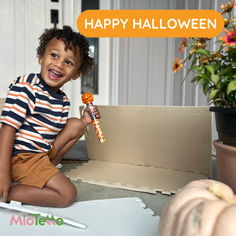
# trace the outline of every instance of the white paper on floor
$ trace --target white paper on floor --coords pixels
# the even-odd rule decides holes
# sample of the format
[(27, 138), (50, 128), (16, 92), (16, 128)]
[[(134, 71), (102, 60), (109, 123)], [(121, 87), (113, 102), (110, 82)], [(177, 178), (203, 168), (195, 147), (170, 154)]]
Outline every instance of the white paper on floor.
[[(27, 205), (17, 206), (18, 210), (7, 209), (3, 208), (0, 202), (0, 218), (1, 224), (0, 231), (0, 235), (8, 236), (23, 235), (25, 236), (30, 235), (48, 235), (52, 236), (61, 235), (72, 236), (70, 235), (83, 236), (153, 236), (157, 236), (159, 220), (159, 216), (154, 216), (152, 209), (145, 209), (145, 205), (140, 198), (118, 198), (114, 199), (96, 200), (91, 201), (77, 202), (66, 208), (53, 208), (39, 207)], [(59, 221), (54, 225), (50, 219), (46, 222), (42, 219), (40, 222), (39, 217), (28, 213), (20, 212), (20, 206), (28, 211), (36, 211), (41, 213), (40, 216), (44, 213), (51, 218), (51, 216), (57, 217), (81, 223), (88, 227), (85, 229), (78, 228), (65, 222), (61, 226)], [(41, 222), (42, 225), (38, 224)]]

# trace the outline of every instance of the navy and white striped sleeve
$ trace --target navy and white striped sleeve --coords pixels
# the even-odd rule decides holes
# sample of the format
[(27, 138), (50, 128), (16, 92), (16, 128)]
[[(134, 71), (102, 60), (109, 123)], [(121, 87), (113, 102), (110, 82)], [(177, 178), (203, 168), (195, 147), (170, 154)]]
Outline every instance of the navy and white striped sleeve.
[(24, 81), (24, 75), (23, 77), (19, 77), (14, 83), (10, 85), (5, 103), (0, 120), (0, 122), (7, 124), (17, 129), (19, 129), (23, 123), (26, 117), (34, 110), (35, 98), (34, 92), (33, 88), (31, 84)]

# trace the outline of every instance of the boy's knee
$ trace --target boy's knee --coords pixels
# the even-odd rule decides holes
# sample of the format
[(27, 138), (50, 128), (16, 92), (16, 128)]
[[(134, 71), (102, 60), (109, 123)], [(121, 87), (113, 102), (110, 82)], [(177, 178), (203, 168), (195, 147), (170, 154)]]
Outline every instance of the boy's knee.
[(70, 189), (67, 190), (62, 196), (62, 203), (61, 207), (67, 207), (74, 203), (76, 201), (77, 195), (77, 190), (73, 184), (72, 184), (70, 188)]

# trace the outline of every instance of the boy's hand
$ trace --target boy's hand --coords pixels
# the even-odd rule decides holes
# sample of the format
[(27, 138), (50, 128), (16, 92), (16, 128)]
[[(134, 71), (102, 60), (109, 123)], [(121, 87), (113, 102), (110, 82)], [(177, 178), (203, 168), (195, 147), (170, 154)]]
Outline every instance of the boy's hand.
[(2, 197), (2, 201), (5, 202), (7, 201), (8, 193), (9, 190), (11, 185), (11, 173), (10, 175), (11, 169), (11, 157), (15, 136), (15, 128), (9, 125), (3, 123), (0, 129), (0, 179), (0, 197)]
[(2, 202), (6, 202), (7, 200), (8, 194), (11, 184), (11, 177), (9, 173), (0, 172), (0, 198), (2, 195)]
[[(85, 125), (85, 126), (89, 125), (92, 121), (89, 114), (89, 109), (86, 107), (84, 111), (82, 118), (81, 116), (81, 120)], [(95, 106), (93, 106), (93, 112), (97, 119), (101, 118), (100, 112), (99, 111), (97, 107)]]

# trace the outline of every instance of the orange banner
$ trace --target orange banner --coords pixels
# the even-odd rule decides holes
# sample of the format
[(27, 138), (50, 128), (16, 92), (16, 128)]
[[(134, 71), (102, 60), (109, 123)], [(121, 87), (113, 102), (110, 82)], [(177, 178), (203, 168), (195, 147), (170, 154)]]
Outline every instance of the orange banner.
[(87, 37), (206, 37), (210, 38), (219, 35), (222, 31), (224, 27), (224, 20), (221, 14), (214, 10), (87, 10), (80, 14), (77, 20), (77, 26), (80, 33)]

